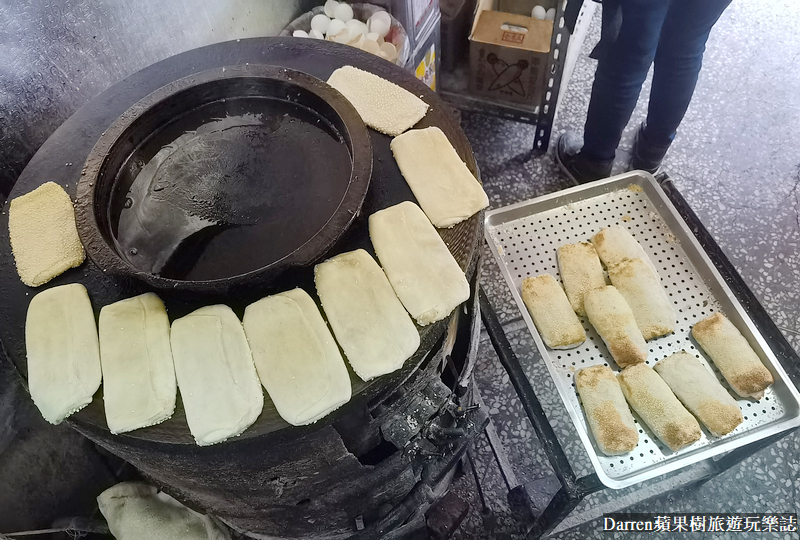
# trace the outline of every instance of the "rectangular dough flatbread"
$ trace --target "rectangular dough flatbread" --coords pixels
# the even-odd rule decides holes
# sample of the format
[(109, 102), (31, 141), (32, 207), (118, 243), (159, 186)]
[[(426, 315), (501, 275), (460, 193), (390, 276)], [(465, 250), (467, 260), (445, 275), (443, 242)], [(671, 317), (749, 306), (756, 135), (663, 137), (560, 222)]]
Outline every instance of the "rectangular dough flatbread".
[(580, 321), (570, 305), (566, 295), (561, 287), (551, 275), (543, 274), (535, 277), (528, 276), (522, 281), (521, 295), (545, 344), (552, 349), (567, 349), (576, 347), (583, 343), (586, 337), (584, 329)]
[(18, 273), (23, 283), (32, 287), (40, 286), (69, 269), (80, 265), (84, 260), (84, 251), (78, 235), (72, 201), (62, 187), (52, 182), (48, 182), (31, 192), (11, 200), (9, 211), (9, 238)]
[(705, 367), (698, 359), (685, 351), (681, 351), (666, 358), (657, 363), (654, 368), (688, 410), (694, 414), (709, 430), (714, 435), (719, 437), (731, 432), (743, 421), (742, 413), (737, 403), (719, 382), (710, 370)]
[(767, 369), (741, 332), (721, 313), (716, 313), (697, 323), (692, 329), (692, 334), (720, 371), (733, 390), (741, 396), (760, 400), (764, 395), (764, 390), (774, 382), (771, 372)]
[(608, 269), (609, 268), (627, 259), (641, 258), (650, 265), (654, 272), (658, 275), (657, 269), (655, 265), (647, 255), (644, 250), (627, 229), (620, 226), (611, 226), (603, 229), (593, 236), (591, 241), (595, 248), (599, 257)]
[(124, 300), (102, 307), (99, 318), (100, 355), (103, 375), (103, 394), (106, 417), (109, 429), (114, 435), (157, 424), (171, 417), (175, 407), (177, 386), (170, 342), (170, 324), (164, 304), (155, 293), (147, 293)]
[(419, 204), (434, 226), (442, 228), (449, 228), (465, 220), (489, 205), (488, 198), (481, 185), (466, 165), (441, 129), (437, 127), (430, 127), (423, 129), (414, 129), (394, 138), (391, 144), (393, 154), (403, 176), (410, 187)]
[(638, 443), (638, 432), (632, 416), (614, 372), (609, 367), (602, 365), (596, 365), (578, 371), (575, 376), (576, 388), (580, 396), (589, 426), (600, 450), (607, 455), (619, 455), (632, 451)]
[(312, 298), (302, 289), (296, 289), (263, 298), (247, 307), (243, 318), (245, 332), (248, 338), (259, 377), (281, 417), (294, 426), (310, 424), (320, 419), (349, 401), (351, 397), (351, 385), (349, 375), (336, 343)]
[(420, 343), (420, 336), (415, 326), (379, 265), (365, 250), (360, 249), (333, 257), (315, 267), (315, 284), (324, 311), (338, 342), (355, 372), (366, 381), (378, 376), (390, 373), (402, 367), (405, 361), (414, 354)]
[(332, 73), (327, 82), (331, 86), (342, 94), (355, 108), (366, 125), (389, 136), (397, 136), (409, 129), (424, 117), (429, 107), (423, 100), (398, 85), (369, 72), (350, 66), (343, 66)]
[(90, 403), (101, 382), (102, 378), (97, 331), (93, 309), (86, 288), (79, 284), (70, 284), (46, 289), (33, 297), (28, 308), (25, 331), (27, 354), (29, 391), (33, 400), (47, 422), (58, 424), (67, 417)]
[(698, 422), (680, 402), (659, 375), (647, 365), (643, 363), (625, 368), (618, 376), (622, 391), (628, 402), (656, 436), (673, 451), (677, 451), (699, 440), (703, 436)]
[(605, 343), (615, 362), (622, 368), (647, 361), (648, 348), (629, 306), (616, 288), (612, 286), (606, 286), (592, 291), (585, 296), (584, 304), (589, 320)]
[(567, 296), (573, 309), (578, 315), (585, 316), (584, 301), (585, 295), (592, 290), (606, 285), (601, 264), (595, 249), (592, 244), (584, 242), (560, 246), (557, 250), (557, 260), (562, 282)]
[(227, 305), (213, 305), (201, 308), (172, 322), (171, 343), (177, 381), (190, 430), (198, 445), (205, 446), (217, 443), (241, 434), (257, 419), (263, 408), (263, 395), (244, 330), (237, 316)]
[(646, 261), (640, 258), (625, 260), (608, 268), (610, 280), (626, 301), (645, 340), (651, 339), (669, 334), (675, 331), (676, 316), (673, 306), (661, 284), (658, 276)]
[(369, 218), (369, 231), (373, 246), (386, 275), (399, 299), (417, 323), (423, 326), (445, 318), (459, 305), (470, 297), (469, 285), (463, 271), (436, 230), (422, 211), (416, 204), (407, 201), (372, 214)]

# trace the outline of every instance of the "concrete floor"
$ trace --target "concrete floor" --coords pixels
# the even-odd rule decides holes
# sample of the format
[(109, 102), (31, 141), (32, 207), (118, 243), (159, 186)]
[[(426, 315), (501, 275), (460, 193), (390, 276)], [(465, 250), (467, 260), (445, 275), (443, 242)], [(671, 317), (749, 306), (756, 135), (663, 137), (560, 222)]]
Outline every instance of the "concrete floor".
[[(695, 97), (664, 165), (680, 190), (796, 351), (800, 352), (800, 149), (800, 42), (794, 29), (800, 18), (800, 4), (786, 0), (767, 0), (759, 3), (733, 2), (712, 32)], [(800, 437), (794, 432), (723, 474), (700, 485), (678, 488), (680, 479), (674, 475), (618, 491), (606, 490), (586, 499), (551, 536), (559, 539), (606, 538), (597, 514), (622, 507), (634, 512), (797, 512), (800, 501)], [(461, 120), (476, 153), (493, 209), (571, 186), (556, 167), (551, 154), (531, 159), (527, 156), (533, 137), (533, 127), (466, 112)], [(553, 475), (544, 453), (485, 335), (476, 377), (517, 476), (524, 483)], [(472, 502), (473, 510), (457, 535), (461, 538), (522, 537), (525, 528), (512, 518), (506, 498), (506, 487), (486, 442), (481, 440), (473, 454), (489, 510), (483, 513), (471, 475), (462, 478), (455, 490)], [(486, 251), (483, 283), (522, 364), (537, 362), (533, 341), (494, 261)], [(558, 114), (555, 131), (582, 130), (596, 63), (586, 56), (600, 36), (598, 9)], [(543, 370), (544, 382), (536, 380), (540, 398), (578, 474), (592, 472), (584, 448), (571, 431), (570, 420)], [(624, 172), (635, 127), (645, 118), (649, 78), (619, 150), (615, 172)], [(651, 538), (643, 533), (615, 533), (612, 537)], [(783, 534), (759, 533), (758, 538), (784, 538)]]

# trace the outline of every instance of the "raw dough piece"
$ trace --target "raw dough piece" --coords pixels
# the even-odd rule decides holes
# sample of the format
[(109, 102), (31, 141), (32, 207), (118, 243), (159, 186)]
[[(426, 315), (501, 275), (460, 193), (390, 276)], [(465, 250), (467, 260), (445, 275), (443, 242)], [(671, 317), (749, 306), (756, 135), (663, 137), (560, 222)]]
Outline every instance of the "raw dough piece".
[(703, 434), (696, 419), (689, 413), (672, 392), (669, 387), (653, 369), (643, 363), (625, 368), (618, 376), (622, 392), (629, 403), (641, 418), (656, 435), (662, 441), (673, 451), (677, 451), (699, 440)]
[(521, 294), (523, 299), (545, 344), (552, 349), (567, 349), (576, 347), (583, 343), (586, 337), (584, 329), (572, 308), (563, 290), (551, 275), (543, 274), (535, 277), (527, 277), (522, 281)]
[(175, 406), (177, 386), (170, 342), (170, 324), (164, 304), (155, 293), (147, 293), (121, 301), (102, 307), (99, 318), (99, 337), (104, 386), (103, 396), (108, 427), (114, 435), (157, 424), (171, 417)]
[(429, 106), (421, 99), (403, 88), (372, 73), (358, 69), (352, 66), (344, 66), (334, 71), (328, 80), (328, 84), (341, 93), (351, 103), (368, 126), (388, 135), (397, 136), (410, 128), (425, 116)]
[(90, 403), (102, 379), (97, 330), (93, 309), (86, 288), (78, 283), (49, 288), (41, 292), (32, 299), (28, 308), (25, 331), (27, 353), (29, 390), (34, 403), (48, 422), (58, 424), (65, 418)]
[(672, 355), (657, 363), (654, 368), (688, 410), (694, 414), (715, 436), (719, 437), (731, 432), (743, 421), (742, 413), (736, 402), (718, 381), (711, 371), (704, 366), (698, 359), (685, 351), (681, 351)]
[(78, 235), (72, 201), (62, 187), (52, 182), (48, 182), (33, 191), (12, 200), (9, 209), (9, 238), (18, 273), (22, 282), (31, 287), (40, 286), (69, 269), (80, 265), (84, 260), (84, 251)]
[(601, 264), (594, 247), (590, 243), (581, 242), (573, 244), (567, 244), (557, 248), (557, 259), (559, 270), (564, 288), (573, 310), (580, 316), (585, 316), (584, 301), (585, 295), (593, 289), (605, 286), (605, 281)]
[(632, 451), (638, 443), (638, 432), (632, 416), (614, 372), (609, 367), (602, 365), (595, 365), (578, 371), (575, 376), (576, 388), (580, 396), (589, 426), (600, 450), (607, 455), (619, 455)]
[(628, 230), (620, 226), (611, 226), (603, 229), (593, 236), (591, 241), (595, 248), (599, 257), (604, 264), (608, 268), (627, 259), (641, 258), (650, 265), (654, 272), (658, 275), (657, 269), (642, 247), (633, 237)]
[(402, 174), (424, 212), (436, 227), (447, 228), (467, 219), (490, 204), (482, 187), (459, 156), (445, 134), (437, 126), (428, 128), (411, 130), (393, 139), (391, 149)]
[(414, 354), (420, 343), (420, 336), (415, 326), (379, 265), (365, 250), (360, 249), (334, 257), (315, 266), (315, 283), (322, 306), (338, 342), (355, 372), (365, 381), (378, 376), (390, 373), (402, 367), (403, 363)]
[(350, 400), (351, 396), (350, 378), (338, 348), (315, 303), (305, 291), (299, 288), (264, 298), (248, 306), (245, 311), (244, 326), (259, 376), (281, 417), (292, 425), (304, 425), (317, 421)]
[(646, 361), (648, 353), (647, 345), (637, 325), (631, 309), (614, 286), (606, 286), (590, 292), (585, 298), (584, 304), (589, 320), (605, 343), (616, 363), (622, 368)]
[(659, 277), (647, 262), (640, 258), (625, 260), (608, 268), (610, 280), (624, 298), (631, 310), (645, 341), (672, 333), (675, 329), (676, 317), (673, 305), (660, 283)]
[(738, 329), (721, 313), (716, 313), (694, 325), (692, 334), (720, 371), (733, 390), (741, 396), (760, 400), (764, 395), (764, 390), (774, 382), (772, 374), (763, 364), (758, 356)]
[(230, 536), (225, 529), (216, 523), (213, 518), (192, 511), (165, 493), (157, 491), (155, 487), (137, 482), (125, 482), (112, 486), (97, 497), (98, 507), (105, 519), (114, 538), (118, 540), (151, 540), (155, 539), (174, 540), (230, 540)]
[(418, 323), (423, 326), (445, 318), (459, 305), (470, 297), (469, 285), (462, 270), (437, 232), (423, 212), (416, 204), (407, 201), (375, 213), (369, 217), (369, 232), (375, 251), (387, 277), (405, 308)]
[(173, 322), (171, 330), (171, 343), (177, 380), (185, 410), (188, 426), (198, 445), (203, 446), (210, 445), (241, 434), (256, 420), (263, 407), (263, 395), (246, 337), (241, 323), (233, 311), (225, 305), (214, 305), (201, 308)]

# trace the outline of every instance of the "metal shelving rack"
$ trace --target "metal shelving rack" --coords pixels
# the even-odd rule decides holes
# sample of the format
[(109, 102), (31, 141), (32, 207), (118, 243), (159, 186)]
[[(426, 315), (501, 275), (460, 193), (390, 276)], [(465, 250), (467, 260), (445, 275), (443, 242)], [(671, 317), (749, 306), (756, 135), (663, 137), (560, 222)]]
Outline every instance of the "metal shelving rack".
[(566, 87), (591, 19), (596, 7), (595, 2), (580, 0), (568, 0), (557, 4), (548, 67), (547, 91), (544, 93), (540, 105), (528, 106), (496, 102), (483, 97), (469, 95), (468, 83), (469, 61), (468, 57), (462, 58), (453, 70), (442, 72), (440, 94), (445, 101), (458, 109), (489, 114), (516, 121), (535, 125), (536, 129), (533, 144), (533, 151), (537, 153), (547, 152), (555, 116), (563, 89)]

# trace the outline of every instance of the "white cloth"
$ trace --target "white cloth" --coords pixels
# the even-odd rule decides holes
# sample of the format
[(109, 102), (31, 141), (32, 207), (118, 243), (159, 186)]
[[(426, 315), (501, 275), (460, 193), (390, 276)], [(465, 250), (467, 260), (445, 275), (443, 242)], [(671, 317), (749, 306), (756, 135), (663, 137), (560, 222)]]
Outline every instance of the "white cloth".
[(117, 540), (230, 540), (230, 535), (210, 517), (192, 511), (168, 495), (147, 484), (132, 482), (124, 482), (107, 489), (97, 498), (100, 511), (106, 519), (111, 532)]

